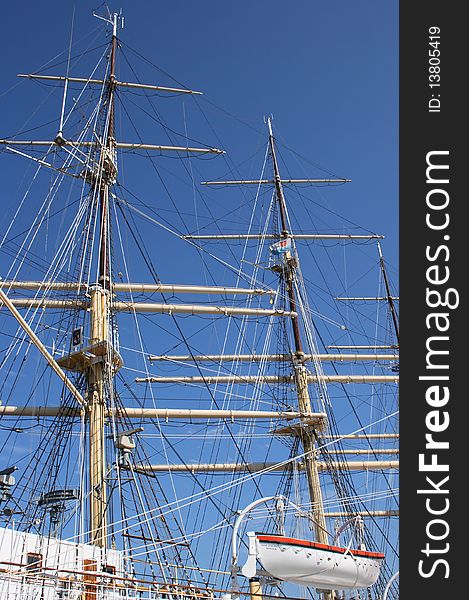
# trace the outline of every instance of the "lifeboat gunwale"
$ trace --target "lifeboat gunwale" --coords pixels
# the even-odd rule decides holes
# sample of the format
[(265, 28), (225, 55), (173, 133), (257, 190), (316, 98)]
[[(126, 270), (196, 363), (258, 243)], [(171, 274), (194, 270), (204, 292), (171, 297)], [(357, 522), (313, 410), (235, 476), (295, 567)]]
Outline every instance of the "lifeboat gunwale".
[(378, 559), (383, 559), (386, 557), (383, 553), (354, 549), (350, 549), (337, 546), (320, 543), (277, 535), (273, 535), (256, 532), (256, 536), (260, 542), (264, 542), (278, 544), (284, 544), (329, 551), (335, 553), (344, 554), (348, 553), (354, 556), (365, 558)]

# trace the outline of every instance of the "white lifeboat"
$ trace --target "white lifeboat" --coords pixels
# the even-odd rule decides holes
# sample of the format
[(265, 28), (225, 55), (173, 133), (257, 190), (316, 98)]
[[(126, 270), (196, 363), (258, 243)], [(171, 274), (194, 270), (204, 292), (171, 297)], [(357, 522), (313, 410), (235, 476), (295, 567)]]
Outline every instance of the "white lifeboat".
[(243, 575), (250, 578), (256, 576), (256, 560), (274, 578), (287, 582), (314, 587), (324, 590), (361, 589), (369, 587), (375, 583), (379, 575), (381, 564), (384, 559), (384, 554), (370, 551), (346, 548), (277, 535), (273, 535), (249, 532), (249, 556), (241, 571)]

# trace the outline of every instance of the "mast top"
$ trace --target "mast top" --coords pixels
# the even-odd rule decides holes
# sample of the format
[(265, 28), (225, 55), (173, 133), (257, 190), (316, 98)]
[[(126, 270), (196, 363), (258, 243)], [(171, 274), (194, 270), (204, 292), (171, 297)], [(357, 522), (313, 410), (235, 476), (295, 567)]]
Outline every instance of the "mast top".
[(93, 11), (93, 16), (102, 20), (112, 25), (113, 29), (113, 37), (117, 37), (117, 31), (119, 20), (122, 30), (124, 26), (124, 18), (122, 15), (122, 9), (117, 13), (111, 13), (108, 8), (108, 15), (107, 17), (100, 15)]
[(273, 115), (264, 117), (264, 122), (267, 123), (269, 134), (269, 144), (271, 149), (271, 153), (274, 164), (274, 179), (238, 180), (227, 180), (203, 181), (201, 185), (228, 185), (251, 184), (259, 185), (264, 184), (273, 184), (277, 186), (277, 195), (283, 195), (282, 184), (294, 184), (298, 183), (302, 184), (313, 183), (324, 183), (328, 184), (337, 183), (342, 183), (340, 184), (351, 182), (351, 179), (337, 178), (323, 178), (281, 179), (276, 162), (274, 142), (275, 140), (273, 133), (272, 123)]

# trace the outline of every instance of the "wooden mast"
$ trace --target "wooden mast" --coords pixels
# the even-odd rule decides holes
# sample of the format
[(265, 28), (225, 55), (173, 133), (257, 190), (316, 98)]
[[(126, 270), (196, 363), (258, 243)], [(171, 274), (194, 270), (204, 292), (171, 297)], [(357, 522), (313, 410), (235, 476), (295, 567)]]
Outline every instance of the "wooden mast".
[[(108, 84), (107, 114), (105, 120), (99, 166), (94, 185), (99, 186), (100, 208), (100, 234), (98, 283), (92, 290), (90, 296), (90, 345), (109, 344), (109, 317), (111, 281), (109, 258), (109, 188), (115, 178), (117, 172), (115, 161), (114, 119), (115, 65), (117, 42), (117, 29), (118, 13), (113, 13), (112, 18), (113, 31), (110, 56), (110, 72)], [(107, 528), (107, 495), (105, 446), (106, 384), (112, 375), (104, 352), (103, 361), (98, 361), (89, 368), (87, 381), (88, 390), (89, 457), (90, 497), (89, 528), (89, 543), (102, 548), (106, 548)]]
[(384, 259), (379, 241), (377, 243), (380, 260), (380, 266), (383, 276), (385, 286), (386, 294), (386, 299), (388, 302), (392, 318), (396, 337), (398, 345), (399, 343), (399, 325), (398, 318), (394, 302), (395, 298), (391, 293), (389, 281), (386, 270), (385, 265)]
[[(298, 400), (298, 408), (300, 412), (311, 412), (311, 403), (308, 386), (308, 372), (303, 363), (304, 352), (301, 339), (294, 284), (294, 276), (296, 265), (294, 258), (286, 256), (284, 274), (287, 288), (290, 310), (297, 315), (291, 318), (295, 345), (296, 362), (294, 375)], [(307, 475), (309, 492), (316, 537), (317, 541), (325, 544), (329, 542), (328, 538), (316, 457), (315, 442), (315, 435), (307, 426), (298, 430), (305, 454), (305, 467)], [(288, 238), (289, 234), (285, 199), (275, 151), (275, 142), (272, 130), (271, 117), (267, 121), (269, 132), (269, 145), (272, 158), (276, 191), (282, 228), (281, 235), (282, 240)]]

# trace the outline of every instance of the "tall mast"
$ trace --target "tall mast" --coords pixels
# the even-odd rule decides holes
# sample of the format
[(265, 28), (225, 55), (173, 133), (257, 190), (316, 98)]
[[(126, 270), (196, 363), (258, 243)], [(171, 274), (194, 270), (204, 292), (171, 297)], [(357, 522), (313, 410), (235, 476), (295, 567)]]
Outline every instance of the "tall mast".
[(114, 98), (116, 85), (115, 68), (117, 41), (117, 22), (118, 16), (115, 12), (112, 17), (113, 31), (110, 56), (110, 70), (109, 79), (107, 85), (107, 92), (108, 98), (106, 123), (103, 134), (101, 155), (99, 163), (101, 169), (99, 176), (98, 183), (101, 182), (100, 189), (100, 206), (101, 210), (100, 231), (99, 279), (97, 280), (108, 290), (110, 277), (109, 268), (108, 228), (107, 224), (108, 218), (109, 191), (110, 179), (115, 177), (116, 169), (114, 158), (115, 150), (114, 127)]
[[(116, 148), (156, 150), (160, 151), (223, 154), (223, 150), (210, 147), (188, 147), (122, 142), (115, 142), (115, 93), (117, 86), (183, 94), (198, 94), (202, 93), (186, 88), (177, 88), (118, 81), (116, 77), (117, 29), (120, 17), (117, 13), (104, 16), (93, 14), (113, 27), (109, 55), (109, 77), (105, 80), (60, 76), (29, 74), (27, 78), (65, 82), (59, 131), (54, 140), (14, 140), (0, 139), (0, 146), (5, 146), (11, 152), (26, 156), (49, 168), (56, 168), (45, 161), (33, 158), (14, 148), (21, 146), (50, 146), (55, 144), (59, 147), (88, 148), (93, 154), (92, 159), (83, 171), (73, 175), (82, 178), (90, 185), (92, 196), (97, 198), (99, 206), (99, 240), (97, 244), (97, 277), (95, 285), (87, 287), (89, 298), (81, 308), (90, 312), (89, 343), (79, 351), (75, 351), (56, 360), (40, 342), (16, 310), (14, 302), (9, 300), (0, 289), (0, 299), (9, 309), (54, 370), (84, 409), (88, 435), (89, 489), (88, 532), (89, 543), (102, 548), (106, 548), (108, 509), (105, 445), (105, 421), (109, 404), (107, 400), (113, 392), (113, 378), (117, 369), (122, 366), (122, 360), (112, 345), (110, 316), (111, 312), (111, 294), (114, 290), (110, 261), (110, 250), (111, 242), (109, 232), (110, 213), (109, 209), (110, 187), (115, 183), (117, 176)], [(68, 140), (63, 136), (64, 114), (68, 81), (93, 85), (105, 86), (104, 101), (100, 108), (100, 127), (91, 140)], [(177, 310), (191, 313), (200, 312), (218, 315), (221, 311), (221, 307), (176, 306), (147, 304), (145, 310), (164, 312)], [(86, 389), (83, 397), (64, 373), (63, 369), (81, 372), (85, 375)]]
[[(273, 163), (275, 187), (279, 206), (280, 216), (282, 227), (281, 238), (286, 239), (289, 235), (287, 219), (286, 206), (282, 183), (277, 162), (275, 148), (275, 142), (272, 130), (271, 118), (269, 117), (267, 121), (269, 130), (269, 145)], [(294, 268), (293, 261), (288, 261), (285, 273), (290, 310), (296, 313), (296, 302), (294, 288)], [(298, 358), (300, 359), (303, 353), (302, 345), (299, 327), (298, 316), (292, 318), (292, 322), (295, 345), (295, 351)]]
[[(329, 542), (327, 533), (321, 489), (316, 458), (315, 434), (306, 426), (300, 428), (299, 433), (305, 454), (305, 468), (307, 475), (309, 492), (312, 509), (316, 538), (318, 542), (327, 544)], [(311, 403), (308, 386), (308, 371), (303, 362), (304, 355), (299, 326), (299, 315), (291, 317), (295, 347), (295, 381), (298, 399), (298, 408), (301, 413), (311, 413)], [(281, 238), (286, 239), (289, 235), (287, 216), (286, 203), (275, 150), (275, 141), (272, 130), (271, 117), (267, 121), (269, 132), (269, 144), (273, 165), (275, 186), (282, 228)], [(297, 307), (294, 284), (296, 264), (295, 260), (287, 256), (284, 272), (290, 308), (291, 311), (297, 313)]]
[(116, 177), (114, 126), (115, 62), (116, 58), (118, 14), (114, 13), (111, 21), (113, 28), (110, 56), (110, 73), (107, 85), (107, 98), (106, 115), (96, 183), (99, 187), (100, 207), (100, 232), (98, 284), (91, 290), (90, 311), (90, 345), (102, 346), (103, 350), (103, 359), (90, 367), (87, 380), (88, 388), (89, 453), (90, 483), (89, 542), (102, 548), (106, 548), (107, 528), (107, 493), (105, 443), (106, 388), (106, 383), (111, 380), (112, 372), (106, 357), (106, 349), (109, 343), (109, 318), (111, 279), (109, 260), (109, 189)]
[(386, 297), (389, 305), (394, 327), (396, 336), (397, 343), (399, 344), (399, 326), (397, 314), (396, 309), (394, 302), (394, 298), (391, 293), (389, 281), (386, 270), (385, 265), (384, 259), (379, 241), (377, 242), (380, 261), (380, 267), (383, 275), (384, 285), (385, 283)]

